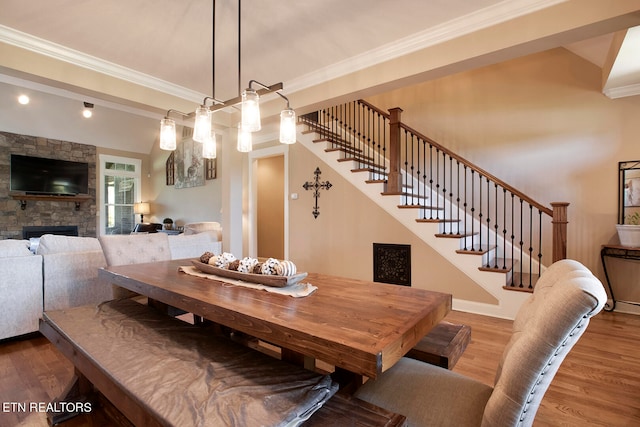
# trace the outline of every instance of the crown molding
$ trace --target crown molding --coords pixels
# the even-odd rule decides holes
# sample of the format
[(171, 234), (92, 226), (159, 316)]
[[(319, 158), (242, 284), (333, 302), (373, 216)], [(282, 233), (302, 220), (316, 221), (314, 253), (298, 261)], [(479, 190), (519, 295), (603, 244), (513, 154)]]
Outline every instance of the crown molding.
[(631, 96), (640, 95), (640, 83), (634, 84), (623, 86), (607, 88), (602, 91), (608, 98), (614, 99), (626, 97)]
[(379, 47), (295, 79), (286, 82), (285, 86), (288, 92), (296, 92), (339, 77), (374, 66), (381, 63), (401, 57), (485, 28), (561, 3), (567, 0), (506, 0), (473, 13), (448, 21), (428, 29)]
[(196, 103), (200, 102), (206, 95), (134, 70), (84, 53), (8, 27), (0, 24), (0, 42), (11, 45), (89, 70), (138, 85)]

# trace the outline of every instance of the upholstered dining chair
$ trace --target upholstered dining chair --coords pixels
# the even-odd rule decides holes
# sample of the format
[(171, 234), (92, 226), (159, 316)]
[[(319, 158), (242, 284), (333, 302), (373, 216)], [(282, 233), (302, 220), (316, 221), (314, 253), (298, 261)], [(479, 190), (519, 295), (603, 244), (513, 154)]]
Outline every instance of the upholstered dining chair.
[(405, 357), (375, 380), (369, 380), (355, 393), (358, 398), (406, 416), (409, 426), (478, 426), (489, 427), (530, 426), (545, 393), (564, 358), (584, 332), (592, 316), (601, 311), (607, 299), (606, 293), (600, 281), (583, 265), (574, 260), (562, 260), (551, 265), (540, 277), (533, 293), (519, 310), (513, 324), (513, 333), (504, 351), (498, 367), (493, 387), (446, 369)]

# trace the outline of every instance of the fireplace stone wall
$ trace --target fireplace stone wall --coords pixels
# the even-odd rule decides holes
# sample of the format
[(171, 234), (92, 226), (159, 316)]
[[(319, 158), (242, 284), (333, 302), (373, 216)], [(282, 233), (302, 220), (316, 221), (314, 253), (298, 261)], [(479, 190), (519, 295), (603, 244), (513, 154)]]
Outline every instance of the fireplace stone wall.
[[(0, 132), (0, 239), (22, 239), (23, 226), (78, 226), (78, 236), (96, 237), (96, 159), (97, 155), (95, 146), (39, 137)], [(66, 201), (34, 200), (27, 200), (26, 208), (22, 211), (20, 201), (9, 196), (10, 180), (10, 154), (17, 154), (81, 162), (87, 162), (89, 166), (89, 200), (82, 201), (76, 211), (75, 203)]]

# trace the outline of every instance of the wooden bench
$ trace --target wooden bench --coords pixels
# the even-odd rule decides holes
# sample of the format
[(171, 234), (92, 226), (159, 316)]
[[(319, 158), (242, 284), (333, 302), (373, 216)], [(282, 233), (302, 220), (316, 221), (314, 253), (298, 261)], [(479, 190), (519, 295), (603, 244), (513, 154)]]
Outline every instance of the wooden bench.
[(407, 357), (419, 360), (448, 369), (452, 369), (455, 365), (471, 340), (471, 328), (466, 325), (455, 324), (443, 321), (437, 325), (411, 350), (407, 353)]
[[(213, 333), (213, 328), (195, 326), (163, 314), (150, 307), (131, 300), (119, 300), (97, 305), (44, 313), (39, 330), (76, 366), (76, 380), (61, 401), (66, 402), (96, 390), (113, 404), (133, 425), (149, 426), (230, 425), (270, 425), (285, 421), (301, 422), (311, 416), (306, 423), (311, 426), (330, 425), (325, 420), (348, 419), (360, 426), (401, 426), (406, 422), (404, 417), (339, 393), (330, 399), (336, 390), (336, 383), (327, 375), (322, 375), (274, 358)], [(50, 419), (51, 425), (60, 422), (67, 414), (55, 414), (59, 419)]]

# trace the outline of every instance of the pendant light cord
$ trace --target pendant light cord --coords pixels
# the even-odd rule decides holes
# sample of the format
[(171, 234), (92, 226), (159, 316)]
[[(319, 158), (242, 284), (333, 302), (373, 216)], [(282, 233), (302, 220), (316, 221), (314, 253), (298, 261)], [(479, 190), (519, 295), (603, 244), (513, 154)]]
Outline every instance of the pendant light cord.
[(213, 5), (211, 13), (211, 23), (212, 21), (211, 30), (211, 94), (215, 103), (216, 95), (216, 0), (213, 0)]
[(241, 0), (238, 0), (238, 96), (240, 96), (241, 92)]

